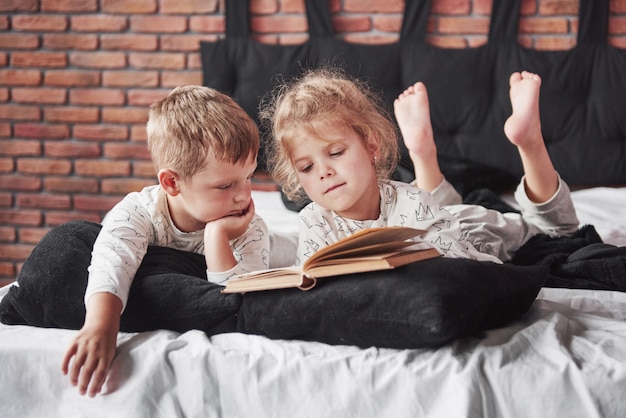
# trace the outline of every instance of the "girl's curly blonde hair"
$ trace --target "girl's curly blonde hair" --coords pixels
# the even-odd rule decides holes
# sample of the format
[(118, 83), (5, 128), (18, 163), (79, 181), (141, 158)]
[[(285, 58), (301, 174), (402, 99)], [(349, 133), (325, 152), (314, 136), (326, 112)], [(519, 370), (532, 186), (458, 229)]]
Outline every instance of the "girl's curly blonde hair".
[(291, 157), (295, 137), (305, 132), (314, 133), (320, 137), (324, 137), (322, 128), (330, 123), (349, 127), (360, 137), (366, 147), (374, 143), (381, 154), (376, 164), (378, 178), (389, 178), (395, 168), (399, 158), (398, 143), (398, 132), (383, 104), (381, 96), (373, 92), (365, 82), (352, 78), (341, 70), (332, 68), (319, 68), (306, 71), (299, 78), (279, 84), (269, 97), (262, 102), (259, 116), (265, 127), (264, 131), (270, 136), (266, 141), (267, 147), (267, 165), (274, 179), (281, 187), (287, 198), (295, 202), (303, 202), (307, 197), (299, 181)]

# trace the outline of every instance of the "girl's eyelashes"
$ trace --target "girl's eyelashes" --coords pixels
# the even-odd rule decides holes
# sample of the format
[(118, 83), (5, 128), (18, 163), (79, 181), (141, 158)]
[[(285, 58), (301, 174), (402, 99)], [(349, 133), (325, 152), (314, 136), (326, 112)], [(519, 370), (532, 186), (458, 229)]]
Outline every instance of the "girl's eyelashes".
[(329, 156), (334, 157), (340, 156), (345, 152), (345, 148), (344, 148), (337, 150), (332, 150), (330, 153), (329, 151)]
[[(301, 166), (296, 166), (296, 170), (299, 172), (304, 173), (310, 173), (313, 168), (313, 163), (307, 163), (309, 164), (299, 165)], [(328, 152), (328, 156), (331, 158), (338, 157), (344, 154), (346, 149), (342, 147), (342, 149), (330, 151)]]

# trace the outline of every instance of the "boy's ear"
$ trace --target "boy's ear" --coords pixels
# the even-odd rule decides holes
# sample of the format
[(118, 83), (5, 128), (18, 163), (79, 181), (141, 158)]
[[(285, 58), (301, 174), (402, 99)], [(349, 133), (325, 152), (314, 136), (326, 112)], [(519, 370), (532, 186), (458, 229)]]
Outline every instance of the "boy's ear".
[(160, 169), (157, 174), (158, 180), (162, 188), (170, 195), (175, 196), (180, 193), (179, 183), (180, 179), (176, 172), (168, 168)]

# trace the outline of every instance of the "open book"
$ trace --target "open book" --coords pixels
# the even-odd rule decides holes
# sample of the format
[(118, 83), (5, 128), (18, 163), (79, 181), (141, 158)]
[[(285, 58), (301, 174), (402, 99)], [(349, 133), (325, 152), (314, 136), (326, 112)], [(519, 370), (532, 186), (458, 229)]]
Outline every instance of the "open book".
[(315, 286), (317, 279), (354, 273), (389, 269), (393, 269), (407, 264), (441, 255), (439, 251), (428, 243), (410, 240), (426, 231), (407, 227), (391, 226), (370, 228), (359, 231), (350, 236), (317, 251), (300, 266), (262, 270), (245, 274), (230, 280), (222, 291), (226, 293), (233, 293), (274, 289), (297, 287), (303, 290), (307, 290)]

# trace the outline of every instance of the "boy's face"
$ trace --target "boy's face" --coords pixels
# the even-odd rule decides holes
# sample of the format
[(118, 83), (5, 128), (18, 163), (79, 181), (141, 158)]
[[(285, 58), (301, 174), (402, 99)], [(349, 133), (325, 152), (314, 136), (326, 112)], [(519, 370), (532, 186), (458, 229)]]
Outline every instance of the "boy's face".
[(328, 125), (318, 131), (323, 133), (323, 138), (306, 132), (297, 139), (293, 149), (292, 158), (300, 183), (310, 198), (323, 207), (334, 211), (344, 217), (356, 220), (377, 219), (380, 211), (379, 193), (377, 183), (376, 171), (373, 161), (376, 150), (369, 150), (358, 135), (352, 129), (344, 128), (338, 128)]
[(204, 169), (199, 172), (191, 178), (179, 183), (180, 193), (172, 198), (168, 197), (170, 213), (174, 222), (179, 229), (185, 232), (191, 232), (203, 229), (207, 223), (228, 216), (240, 216), (248, 207), (251, 200), (251, 180), (257, 166), (256, 158), (252, 156), (242, 164), (235, 164), (217, 160), (210, 154)]

